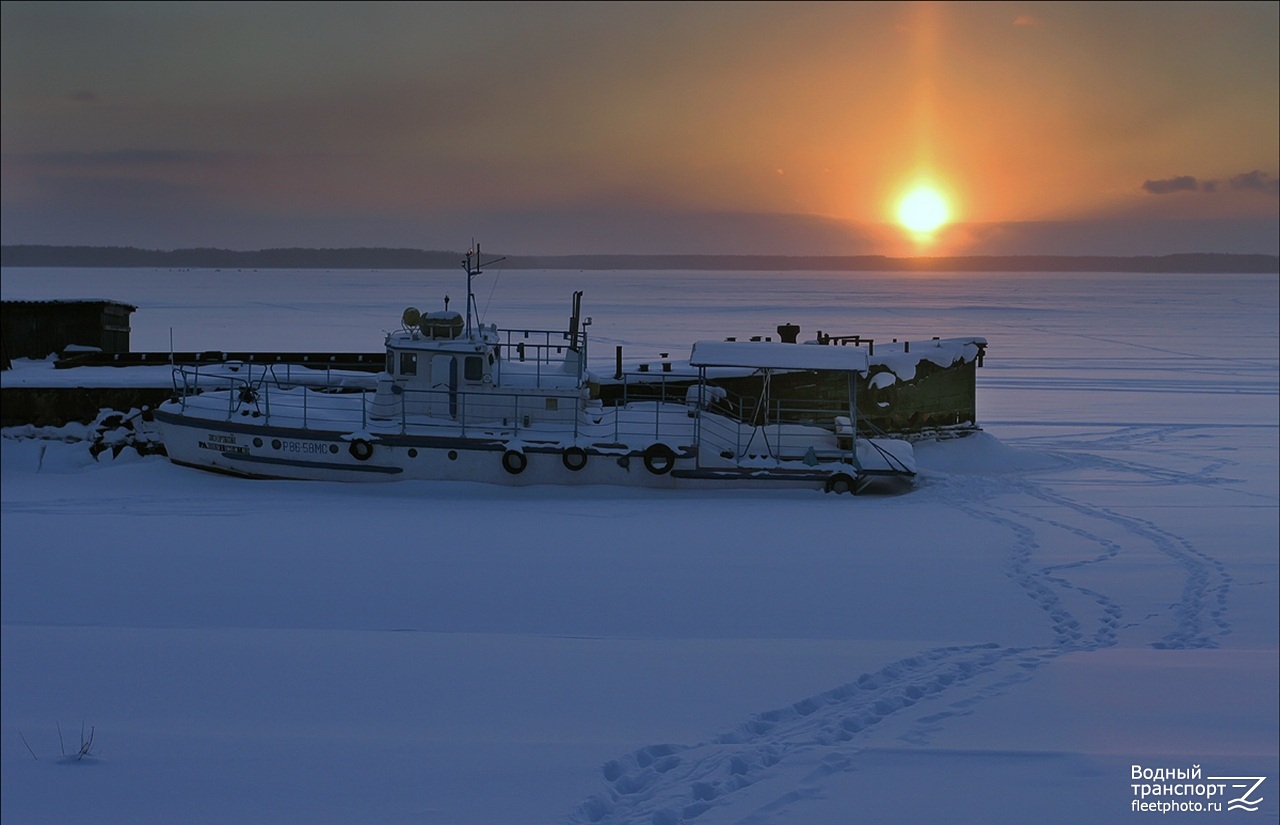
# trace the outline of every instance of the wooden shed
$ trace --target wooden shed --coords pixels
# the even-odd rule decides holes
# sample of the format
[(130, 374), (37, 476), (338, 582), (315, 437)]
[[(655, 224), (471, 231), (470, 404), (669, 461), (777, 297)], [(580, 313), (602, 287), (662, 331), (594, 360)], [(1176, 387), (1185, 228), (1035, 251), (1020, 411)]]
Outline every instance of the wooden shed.
[(3, 341), (3, 362), (7, 369), (10, 358), (44, 358), (72, 346), (97, 349), (104, 352), (121, 353), (130, 351), (130, 315), (138, 309), (132, 305), (106, 300), (52, 300), (48, 301), (3, 301), (0, 310), (0, 331)]

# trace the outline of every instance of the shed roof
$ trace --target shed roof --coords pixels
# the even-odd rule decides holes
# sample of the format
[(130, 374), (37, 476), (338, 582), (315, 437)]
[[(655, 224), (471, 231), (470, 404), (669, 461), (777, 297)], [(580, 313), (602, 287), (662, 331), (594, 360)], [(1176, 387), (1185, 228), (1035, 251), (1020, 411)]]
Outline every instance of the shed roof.
[(57, 305), (78, 306), (110, 305), (127, 309), (132, 312), (137, 310), (136, 306), (119, 301), (104, 299), (50, 299), (48, 300), (4, 300), (2, 305), (19, 307), (24, 306), (53, 306)]

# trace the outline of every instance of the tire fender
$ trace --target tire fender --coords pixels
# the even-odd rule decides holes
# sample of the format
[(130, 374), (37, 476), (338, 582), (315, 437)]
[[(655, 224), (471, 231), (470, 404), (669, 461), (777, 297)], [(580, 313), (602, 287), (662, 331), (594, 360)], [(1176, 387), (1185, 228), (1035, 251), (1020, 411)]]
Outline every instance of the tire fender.
[(562, 461), (565, 468), (571, 471), (576, 472), (582, 470), (586, 465), (588, 460), (588, 456), (585, 450), (580, 447), (572, 446), (562, 452)]
[(514, 450), (508, 450), (503, 453), (501, 461), (504, 470), (510, 474), (517, 475), (523, 472), (527, 466), (528, 460), (524, 453)]
[(657, 475), (665, 475), (673, 469), (676, 458), (675, 452), (666, 444), (654, 443), (644, 450), (643, 458), (646, 469), (651, 473)]
[(835, 473), (826, 480), (824, 487), (825, 492), (838, 494), (845, 493), (854, 493), (856, 489), (854, 480), (848, 473)]

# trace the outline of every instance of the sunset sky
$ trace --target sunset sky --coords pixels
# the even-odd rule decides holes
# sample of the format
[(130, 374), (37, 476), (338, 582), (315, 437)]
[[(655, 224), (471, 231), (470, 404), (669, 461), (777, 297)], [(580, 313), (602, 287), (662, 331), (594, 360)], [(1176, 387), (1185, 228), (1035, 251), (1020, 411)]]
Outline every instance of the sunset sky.
[[(164, 3), (2, 3), (2, 243), (236, 248), (386, 246), (460, 250), (473, 238), (511, 254), (634, 253), (855, 254), (1160, 254), (1202, 251), (1277, 254), (1280, 235), (1280, 3), (1259, 3)], [(917, 182), (930, 186), (946, 205), (947, 222), (931, 232), (912, 232), (899, 223), (897, 203)]]

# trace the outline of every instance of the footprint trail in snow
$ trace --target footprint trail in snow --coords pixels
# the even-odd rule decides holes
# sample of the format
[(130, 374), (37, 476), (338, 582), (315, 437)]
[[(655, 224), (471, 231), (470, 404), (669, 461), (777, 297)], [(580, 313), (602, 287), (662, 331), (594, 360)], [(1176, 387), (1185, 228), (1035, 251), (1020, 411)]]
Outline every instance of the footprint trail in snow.
[[(792, 705), (753, 715), (729, 731), (697, 744), (654, 744), (608, 762), (602, 768), (603, 787), (570, 813), (569, 823), (691, 823), (718, 807), (736, 804), (734, 822), (780, 822), (791, 804), (822, 793), (823, 776), (857, 768), (857, 754), (889, 737), (906, 746), (924, 746), (952, 718), (972, 713), (975, 707), (1033, 677), (1039, 668), (1065, 654), (1098, 650), (1116, 645), (1121, 634), (1147, 633), (1150, 647), (1182, 649), (1214, 647), (1231, 629), (1225, 609), (1232, 580), (1223, 563), (1148, 520), (1077, 501), (1027, 477), (937, 476), (916, 494), (930, 495), (970, 516), (993, 523), (1010, 536), (1002, 572), (1022, 590), (1043, 615), (1051, 642), (1038, 646), (1011, 647), (992, 642), (928, 649)], [(1181, 572), (1184, 584), (1162, 612), (1131, 619), (1117, 599), (1072, 579), (1135, 549), (1161, 554)], [(1097, 547), (1085, 557), (1056, 565), (1040, 565), (1036, 555), (1062, 531), (1074, 547)], [(1027, 496), (1044, 507), (1015, 509), (997, 503), (1014, 495)], [(1203, 479), (1210, 484), (1216, 467), (1206, 470)], [(750, 801), (742, 797), (754, 786)], [(743, 802), (750, 811), (743, 820)]]

